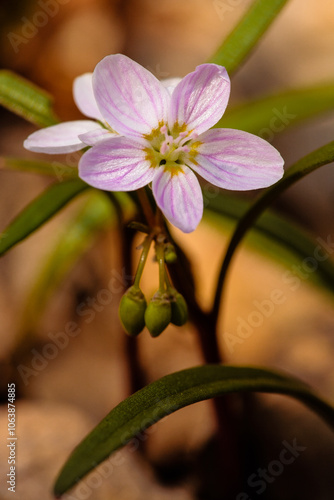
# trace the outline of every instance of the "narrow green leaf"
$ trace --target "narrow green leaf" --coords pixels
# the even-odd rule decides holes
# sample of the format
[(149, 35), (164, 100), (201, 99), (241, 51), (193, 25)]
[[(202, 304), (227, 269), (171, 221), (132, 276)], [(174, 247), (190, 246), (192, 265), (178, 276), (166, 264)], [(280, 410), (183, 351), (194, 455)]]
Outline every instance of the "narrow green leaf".
[(75, 215), (60, 232), (50, 254), (48, 255), (46, 260), (41, 266), (39, 273), (34, 282), (33, 288), (28, 295), (26, 301), (26, 306), (22, 315), (22, 330), (29, 332), (34, 331), (34, 326), (43, 313), (46, 305), (50, 297), (61, 283), (68, 272), (77, 260), (89, 246), (96, 234), (111, 224), (111, 222), (116, 220), (113, 211), (112, 205), (107, 197), (103, 192), (95, 190), (90, 190), (85, 197), (83, 204)]
[[(230, 74), (237, 69), (257, 43), (261, 37), (269, 27), (284, 6), (288, 0), (255, 0), (249, 9), (212, 58), (210, 62), (224, 66)], [(226, 2), (219, 0), (213, 0), (218, 14), (223, 15), (226, 8)]]
[(241, 240), (263, 211), (285, 190), (300, 179), (322, 166), (330, 163), (334, 161), (334, 140), (332, 142), (307, 155), (297, 162), (288, 170), (280, 181), (271, 187), (265, 190), (240, 220), (233, 234), (225, 254), (218, 279), (212, 313), (217, 318), (218, 316), (223, 286), (228, 269), (232, 258)]
[(46, 92), (24, 78), (8, 70), (0, 70), (0, 104), (30, 122), (42, 127), (56, 124), (58, 121), (52, 109), (52, 99)]
[(325, 85), (288, 91), (243, 103), (234, 107), (228, 107), (223, 117), (215, 126), (216, 127), (239, 129), (261, 136), (265, 139), (270, 141), (273, 136), (302, 121), (324, 112), (334, 109), (334, 84), (330, 83)]
[(43, 175), (55, 177), (60, 181), (67, 179), (72, 179), (78, 178), (78, 172), (76, 168), (70, 167), (61, 163), (57, 161), (49, 162), (37, 160), (28, 160), (16, 158), (4, 157), (0, 158), (0, 169), (4, 169), (17, 170), (25, 172), (37, 173)]
[(41, 226), (54, 215), (74, 197), (89, 187), (88, 185), (79, 179), (70, 180), (55, 184), (50, 187), (28, 205), (13, 221), (0, 235), (0, 256), (4, 254), (15, 245), (24, 239)]
[(161, 419), (177, 410), (194, 403), (233, 392), (249, 392), (274, 393), (292, 396), (315, 411), (334, 429), (334, 408), (318, 396), (306, 385), (297, 379), (263, 369), (256, 368), (213, 365), (207, 365), (181, 371), (168, 375), (138, 391), (115, 407), (85, 439), (75, 449), (63, 468), (55, 484), (54, 491), (56, 495), (60, 496), (73, 486), (85, 475), (116, 450), (123, 446), (135, 436)]
[[(272, 242), (284, 247), (300, 260), (316, 254), (319, 243), (312, 236), (292, 222), (268, 210), (262, 213), (254, 224), (252, 228)], [(242, 199), (239, 199), (234, 196), (219, 193), (215, 198), (211, 198), (205, 210), (216, 213), (236, 222), (249, 210), (250, 203)], [(316, 273), (312, 273), (311, 277), (318, 283), (320, 277), (320, 283), (325, 286), (332, 292), (334, 292), (334, 263), (330, 258), (319, 260)], [(286, 256), (282, 257), (282, 251), (275, 254), (275, 258), (286, 262)]]

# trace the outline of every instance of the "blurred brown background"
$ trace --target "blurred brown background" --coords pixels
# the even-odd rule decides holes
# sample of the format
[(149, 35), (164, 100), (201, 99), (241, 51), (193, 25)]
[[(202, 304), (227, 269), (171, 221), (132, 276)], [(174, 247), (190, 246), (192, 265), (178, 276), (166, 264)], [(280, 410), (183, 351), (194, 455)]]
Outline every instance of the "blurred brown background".
[[(89, 325), (76, 315), (76, 306), (87, 297), (95, 298), (112, 276), (120, 276), (122, 264), (117, 236), (112, 230), (101, 233), (61, 285), (33, 335), (35, 351), (22, 352), (19, 362), (30, 368), (35, 352), (41, 353), (52, 333), (63, 332), (68, 321), (76, 321), (81, 333), (25, 383), (9, 360), (21, 327), (20, 316), (40, 265), (50, 252), (60, 230), (80, 204), (79, 199), (41, 230), (0, 260), (0, 354), (2, 370), (2, 397), (6, 403), (7, 382), (16, 381), (20, 399), (17, 405), (19, 446), (18, 498), (28, 500), (38, 498), (51, 499), (50, 485), (69, 452), (90, 429), (116, 404), (127, 396), (130, 389), (125, 353), (129, 346), (116, 318), (121, 286), (110, 304), (97, 313)], [(1, 40), (0, 63), (37, 83), (55, 96), (55, 110), (63, 120), (81, 118), (72, 101), (72, 81), (77, 75), (93, 70), (96, 63), (107, 54), (121, 52), (133, 58), (161, 78), (184, 75), (208, 59), (251, 2), (247, 0), (122, 1), (92, 0), (2, 0), (0, 10)], [(220, 342), (228, 360), (233, 363), (266, 365), (285, 369), (309, 382), (330, 399), (334, 400), (334, 324), (333, 299), (303, 280), (298, 288), (293, 290), (283, 283), (284, 267), (265, 258), (246, 245), (238, 256), (231, 274), (225, 308), (224, 334), (235, 332), (240, 322), (256, 310), (254, 301), (266, 301), (274, 290), (280, 289), (286, 299), (250, 333), (248, 338), (230, 349), (222, 335)], [(179, 412), (154, 428), (147, 442), (146, 453), (155, 467), (156, 476), (141, 456), (125, 449), (121, 464), (99, 488), (86, 486), (87, 499), (161, 499), (222, 498), (207, 470), (206, 484), (197, 484), (196, 469), (206, 461), (205, 447), (214, 430), (211, 405), (200, 404)], [(231, 103), (281, 90), (334, 81), (334, 4), (329, 0), (291, 0), (250, 58), (233, 78)], [(255, 430), (265, 421), (259, 446), (263, 453), (264, 466), (277, 456), (284, 440), (296, 439), (307, 448), (301, 457), (278, 477), (262, 498), (279, 499), (331, 499), (333, 489), (334, 439), (322, 423), (302, 407), (284, 398), (261, 398), (260, 414), (248, 414)], [(281, 197), (277, 207), (323, 239), (333, 235), (334, 177), (332, 164), (317, 171)], [(152, 340), (145, 331), (139, 339), (140, 364), (147, 382), (173, 371), (202, 363), (195, 333), (190, 326), (181, 330), (171, 327), (158, 339)], [(176, 234), (193, 260), (201, 303), (207, 308), (212, 298), (212, 286), (225, 239), (216, 222), (208, 219), (191, 235)], [(273, 142), (289, 165), (298, 158), (333, 139), (333, 112), (275, 137)], [(2, 229), (31, 200), (51, 182), (37, 175), (0, 171), (0, 224)], [(0, 155), (32, 157), (22, 146), (23, 139), (36, 128), (2, 109), (0, 113)], [(144, 286), (149, 296), (156, 288), (156, 268), (150, 263), (144, 277)], [(0, 469), (2, 474), (7, 472), (6, 449), (0, 446)], [(0, 413), (1, 431), (6, 436), (7, 411), (5, 405)], [(0, 500), (11, 498), (5, 484), (0, 484)], [(83, 498), (83, 489), (75, 498)]]

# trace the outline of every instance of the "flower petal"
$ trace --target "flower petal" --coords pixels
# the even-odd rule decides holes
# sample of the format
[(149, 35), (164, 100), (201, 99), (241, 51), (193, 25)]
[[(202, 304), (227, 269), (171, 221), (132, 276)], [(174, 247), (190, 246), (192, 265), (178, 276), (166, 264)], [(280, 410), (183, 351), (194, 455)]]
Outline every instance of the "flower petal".
[(138, 189), (148, 184), (154, 176), (155, 170), (150, 167), (150, 163), (146, 158), (146, 154), (143, 149), (143, 145), (127, 138), (118, 136), (114, 138), (104, 140), (86, 152), (81, 158), (79, 162), (79, 177), (89, 184), (100, 189), (115, 191), (130, 191)]
[(284, 161), (278, 151), (266, 141), (261, 138), (249, 133), (232, 129), (213, 129), (199, 136), (198, 140), (202, 143), (197, 149), (198, 153), (191, 167), (200, 175), (211, 183), (222, 188), (241, 191), (266, 187), (276, 182), (282, 177)]
[(198, 226), (203, 214), (203, 199), (201, 189), (198, 181), (194, 173), (185, 166), (177, 174), (173, 174), (169, 171), (162, 168), (158, 169), (152, 183), (153, 193), (157, 204), (164, 214), (167, 219), (174, 225), (186, 233), (192, 232)]
[(144, 68), (124, 55), (116, 54), (104, 58), (95, 68), (93, 76), (93, 87), (97, 103), (102, 114), (114, 130), (123, 135), (130, 137), (139, 137), (145, 134), (149, 134), (158, 127), (160, 122), (166, 121), (168, 107), (170, 99), (168, 92), (155, 76)]
[(85, 115), (92, 118), (96, 119), (100, 121), (105, 121), (97, 105), (94, 94), (93, 89), (92, 79), (93, 73), (86, 73), (76, 78), (73, 83), (73, 94), (74, 100), (79, 110)]
[(230, 91), (230, 81), (227, 73), (224, 67), (213, 64), (204, 64), (197, 67), (195, 71), (185, 76), (177, 86), (172, 94), (169, 118), (169, 125), (171, 129), (176, 122), (180, 125), (186, 124), (189, 131), (194, 129), (197, 135), (207, 130), (215, 124), (220, 119), (224, 112), (228, 102)]
[(28, 137), (24, 142), (24, 147), (31, 151), (50, 154), (59, 154), (72, 152), (84, 149), (85, 145), (79, 138), (79, 135), (102, 127), (99, 124), (90, 120), (80, 120), (61, 123), (53, 126), (41, 129), (28, 136)]
[(87, 145), (92, 146), (96, 145), (97, 143), (101, 142), (101, 140), (109, 139), (115, 137), (119, 137), (119, 134), (114, 133), (109, 131), (109, 130), (102, 127), (99, 128), (79, 135), (79, 139), (84, 143)]

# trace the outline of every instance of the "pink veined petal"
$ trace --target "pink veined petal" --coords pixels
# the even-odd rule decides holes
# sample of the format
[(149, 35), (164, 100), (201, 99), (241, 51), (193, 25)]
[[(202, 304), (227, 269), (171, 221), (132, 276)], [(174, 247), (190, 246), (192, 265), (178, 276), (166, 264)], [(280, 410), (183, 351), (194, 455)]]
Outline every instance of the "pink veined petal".
[(154, 176), (155, 170), (150, 167), (150, 163), (146, 158), (146, 154), (141, 143), (127, 138), (118, 136), (118, 137), (107, 139), (99, 143), (85, 153), (81, 158), (79, 162), (79, 177), (89, 184), (100, 189), (114, 191), (130, 191), (138, 189), (146, 185), (151, 182)]
[(79, 110), (86, 116), (96, 119), (100, 121), (105, 121), (97, 105), (94, 94), (93, 89), (92, 79), (93, 73), (86, 73), (76, 78), (73, 83), (73, 94), (74, 100)]
[(79, 138), (79, 135), (102, 127), (99, 124), (90, 120), (80, 120), (61, 123), (53, 126), (41, 129), (28, 136), (28, 137), (24, 142), (24, 147), (31, 151), (50, 154), (59, 154), (72, 152), (84, 149), (85, 145)]
[(174, 123), (176, 122), (180, 125), (186, 124), (188, 130), (193, 130), (198, 134), (203, 133), (215, 124), (220, 119), (224, 112), (228, 102), (230, 91), (230, 81), (227, 72), (224, 67), (213, 64), (204, 64), (197, 67), (195, 71), (185, 76), (177, 86), (172, 95), (169, 116), (169, 125), (172, 129)]
[(174, 225), (186, 233), (193, 232), (201, 220), (203, 213), (203, 197), (199, 183), (194, 173), (187, 167), (183, 165), (183, 171), (173, 175), (162, 167), (158, 169), (152, 183), (153, 194), (158, 205), (168, 220)]
[(178, 77), (173, 77), (166, 79), (162, 79), (161, 82), (163, 85), (167, 90), (170, 95), (172, 95), (173, 92), (176, 87), (180, 82), (182, 79)]
[(95, 130), (90, 131), (83, 134), (79, 135), (79, 139), (84, 143), (89, 146), (93, 146), (102, 141), (102, 140), (109, 139), (115, 137), (119, 137), (119, 134), (114, 133), (109, 131), (110, 130), (103, 128), (101, 125), (101, 127)]
[(231, 129), (213, 129), (199, 136), (198, 140), (203, 143), (197, 149), (198, 153), (191, 167), (201, 176), (212, 184), (226, 189), (237, 190), (241, 191), (266, 187), (272, 185), (282, 177), (284, 172), (283, 168), (284, 162), (279, 152), (265, 140), (252, 134), (242, 131)]
[(113, 129), (122, 135), (129, 137), (140, 137), (145, 134), (149, 134), (158, 127), (160, 122), (166, 121), (170, 97), (168, 92), (155, 76), (140, 65), (124, 55), (118, 54), (105, 57), (95, 68), (93, 76), (93, 85), (95, 97), (101, 113)]

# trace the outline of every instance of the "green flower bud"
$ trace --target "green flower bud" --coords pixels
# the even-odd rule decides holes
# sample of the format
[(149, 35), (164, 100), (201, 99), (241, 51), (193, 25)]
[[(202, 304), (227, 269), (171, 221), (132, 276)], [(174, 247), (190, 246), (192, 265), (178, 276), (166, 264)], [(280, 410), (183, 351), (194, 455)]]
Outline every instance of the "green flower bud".
[(168, 264), (171, 264), (177, 261), (177, 256), (174, 245), (172, 243), (168, 242), (165, 246), (164, 253), (165, 262)]
[(152, 298), (146, 309), (145, 314), (145, 323), (152, 337), (156, 337), (160, 335), (163, 331), (167, 327), (171, 320), (171, 304), (169, 294), (165, 293), (161, 293), (158, 290)]
[(139, 334), (143, 329), (145, 325), (145, 321), (144, 317), (147, 304), (145, 297), (142, 292), (139, 288), (135, 286), (131, 286), (125, 293), (122, 298), (120, 303), (119, 310), (119, 316), (124, 329), (131, 336), (135, 336)]
[(177, 326), (183, 326), (187, 322), (188, 316), (188, 309), (187, 304), (183, 296), (173, 288), (170, 295), (171, 299), (171, 306), (172, 312), (171, 319), (171, 323)]

